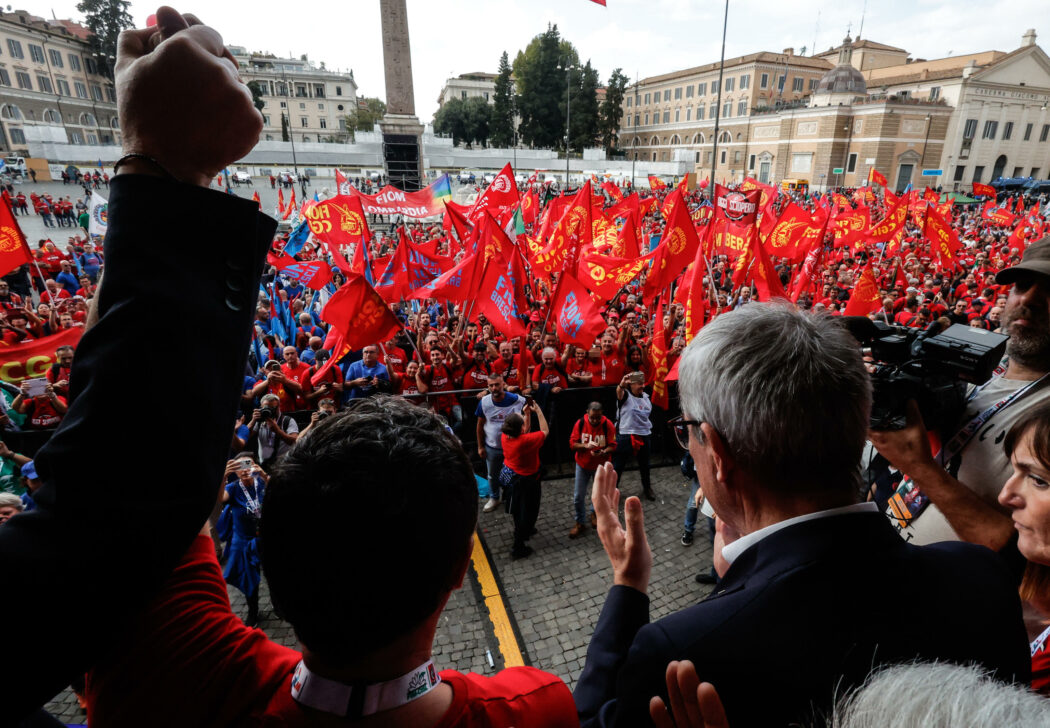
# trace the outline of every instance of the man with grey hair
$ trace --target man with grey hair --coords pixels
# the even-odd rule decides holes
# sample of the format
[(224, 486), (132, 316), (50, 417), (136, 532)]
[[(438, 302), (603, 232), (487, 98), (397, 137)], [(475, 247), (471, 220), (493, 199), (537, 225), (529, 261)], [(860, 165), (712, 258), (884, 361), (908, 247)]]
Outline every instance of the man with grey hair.
[(803, 313), (784, 305), (753, 303), (716, 318), (700, 332), (682, 356), (679, 379), (683, 416), (675, 425), (676, 436), (692, 455), (702, 490), (721, 522), (715, 549), (723, 568), (715, 592), (702, 602), (649, 624), (648, 584), (652, 563), (639, 499), (632, 497), (625, 502), (626, 529), (619, 524), (616, 478), (609, 465), (598, 469), (592, 496), (598, 519), (598, 532), (613, 567), (613, 583), (592, 639), (574, 695), (583, 725), (648, 726), (650, 696), (667, 694), (663, 676), (670, 660), (692, 660), (700, 679), (716, 685), (732, 725), (804, 724), (831, 708), (834, 693), (861, 683), (874, 666), (921, 658), (983, 665), (1003, 680), (1028, 681), (1029, 655), (1016, 589), (997, 555), (971, 544), (954, 543), (922, 548), (904, 542), (873, 504), (860, 503), (860, 456), (865, 443), (872, 389), (856, 340), (833, 318)]

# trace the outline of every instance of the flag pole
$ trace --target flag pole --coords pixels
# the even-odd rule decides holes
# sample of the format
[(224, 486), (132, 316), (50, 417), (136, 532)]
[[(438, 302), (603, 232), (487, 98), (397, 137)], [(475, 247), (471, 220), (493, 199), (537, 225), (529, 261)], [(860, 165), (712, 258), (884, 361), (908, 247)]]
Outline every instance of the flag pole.
[(710, 187), (709, 191), (710, 199), (714, 201), (714, 188), (716, 176), (716, 169), (718, 146), (718, 137), (720, 125), (721, 104), (724, 68), (726, 33), (727, 29), (729, 0), (725, 0), (725, 6), (723, 24), (723, 32), (719, 70), (718, 92), (716, 102), (716, 115), (713, 136), (713, 142), (711, 168)]

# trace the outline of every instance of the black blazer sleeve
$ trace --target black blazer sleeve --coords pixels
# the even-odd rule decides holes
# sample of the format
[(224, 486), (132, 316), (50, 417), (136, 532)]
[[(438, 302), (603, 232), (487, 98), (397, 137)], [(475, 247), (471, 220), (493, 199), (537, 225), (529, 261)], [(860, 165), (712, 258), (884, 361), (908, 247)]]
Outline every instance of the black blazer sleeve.
[[(71, 406), (57, 431), (35, 460), (43, 485), (34, 496), (38, 510), (16, 516), (0, 528), (0, 571), (4, 576), (4, 598), (0, 602), (6, 634), (0, 657), (0, 706), (5, 716), (18, 715), (46, 701), (86, 669), (158, 587), (190, 544), (216, 502), (240, 392), (263, 263), (276, 223), (258, 212), (257, 204), (227, 194), (147, 176), (120, 175), (112, 181), (98, 324), (85, 333), (77, 349), (71, 379)], [(170, 375), (182, 392), (156, 399), (158, 355), (183, 338), (192, 342), (192, 353), (171, 365)], [(151, 408), (160, 407), (164, 447), (160, 448)]]
[(649, 598), (631, 587), (613, 586), (609, 593), (598, 620), (588, 648), (585, 665), (574, 691), (574, 698), (582, 726), (610, 725), (615, 711), (615, 701), (618, 674), (626, 661), (630, 649), (639, 630), (649, 622)]

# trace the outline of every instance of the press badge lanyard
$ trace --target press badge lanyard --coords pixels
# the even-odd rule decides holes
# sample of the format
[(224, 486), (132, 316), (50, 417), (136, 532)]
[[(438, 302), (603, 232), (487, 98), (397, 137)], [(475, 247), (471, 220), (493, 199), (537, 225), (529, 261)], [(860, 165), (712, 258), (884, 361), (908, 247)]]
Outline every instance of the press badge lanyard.
[(344, 717), (362, 717), (397, 708), (423, 696), (439, 685), (441, 680), (434, 667), (433, 660), (427, 662), (402, 676), (389, 681), (377, 683), (343, 683), (323, 677), (311, 672), (301, 660), (298, 664), (291, 685), (291, 695), (298, 703), (314, 709)]
[[(963, 450), (985, 423), (997, 413), (1029, 392), (1050, 382), (1050, 373), (1047, 373), (989, 406), (973, 418), (946, 443), (933, 458), (942, 467)], [(898, 485), (889, 501), (889, 512), (902, 528), (912, 524), (929, 504), (929, 497), (922, 493), (909, 476)], [(1003, 374), (1002, 366), (996, 370), (996, 377), (973, 391), (967, 399), (969, 403), (986, 387)]]
[(253, 515), (258, 516), (262, 510), (257, 496), (258, 492), (254, 484), (254, 476), (253, 478), (253, 490), (257, 494), (254, 498), (249, 494), (242, 481), (238, 480), (239, 485), (245, 498), (247, 510)]

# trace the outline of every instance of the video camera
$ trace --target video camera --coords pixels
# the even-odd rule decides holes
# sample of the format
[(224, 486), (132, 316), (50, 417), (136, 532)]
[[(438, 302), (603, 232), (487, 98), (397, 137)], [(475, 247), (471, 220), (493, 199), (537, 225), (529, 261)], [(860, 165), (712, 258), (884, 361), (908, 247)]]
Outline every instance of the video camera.
[(870, 347), (873, 396), (870, 427), (877, 430), (899, 430), (906, 426), (906, 406), (909, 399), (915, 399), (927, 429), (950, 436), (966, 408), (966, 384), (982, 384), (989, 380), (1005, 353), (1008, 336), (956, 323), (943, 330), (936, 321), (922, 330), (874, 322), (865, 317), (845, 317), (843, 321), (852, 334), (862, 345)]

